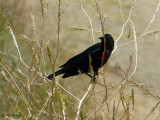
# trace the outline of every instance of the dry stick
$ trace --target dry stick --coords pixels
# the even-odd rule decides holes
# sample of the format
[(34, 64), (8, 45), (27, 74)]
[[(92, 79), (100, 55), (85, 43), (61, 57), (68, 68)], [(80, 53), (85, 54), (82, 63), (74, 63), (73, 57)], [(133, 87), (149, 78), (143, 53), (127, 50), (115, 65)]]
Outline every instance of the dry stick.
[(158, 102), (155, 106), (147, 116), (145, 119), (147, 119), (151, 114), (158, 106), (160, 104), (160, 100), (157, 96), (152, 93), (146, 88), (144, 86), (132, 81), (131, 79), (129, 82), (135, 85), (136, 86), (137, 86), (142, 89), (146, 91), (148, 93), (153, 97), (158, 100)]
[(12, 29), (12, 25), (11, 24), (3, 12), (1, 6), (0, 7), (0, 13), (5, 20)]
[[(58, 28), (57, 33), (58, 37), (57, 42), (58, 40), (57, 47), (56, 56), (54, 62), (53, 66), (54, 65), (55, 66), (58, 55), (59, 51), (59, 47), (60, 35), (60, 27), (61, 13), (61, 0), (59, 0), (58, 3), (58, 19), (57, 26)], [(53, 74), (54, 74), (54, 73), (53, 72)]]
[[(84, 28), (80, 27), (82, 28), (78, 27), (71, 27), (70, 29), (74, 31), (78, 30), (81, 31), (92, 31), (92, 29), (86, 28), (82, 27)], [(101, 31), (97, 31), (93, 29), (93, 32), (101, 33)], [(92, 38), (93, 38), (93, 37), (92, 36)]]
[(135, 6), (135, 3), (134, 3), (130, 10), (130, 12), (127, 20), (122, 27), (121, 33), (120, 34), (118, 38), (117, 39), (116, 41), (115, 39), (115, 47), (113, 51), (111, 52), (114, 53), (118, 47), (118, 44), (117, 46), (119, 39), (120, 41), (121, 36), (123, 35), (125, 26), (127, 25), (130, 19), (130, 17)]
[(121, 14), (122, 20), (122, 22), (124, 18), (123, 15), (122, 6), (122, 2), (123, 1), (119, 0), (119, 5)]
[[(60, 87), (73, 97), (78, 101), (80, 101), (80, 100), (68, 91), (64, 88), (57, 82), (55, 82), (57, 86), (58, 85)], [(45, 80), (50, 82), (52, 84), (54, 83), (46, 78), (47, 77), (41, 76), (43, 80), (44, 78)], [(77, 108), (78, 108), (75, 104), (71, 103)], [(52, 114), (52, 116), (53, 116), (53, 115)], [(63, 117), (64, 117), (64, 116), (63, 115)]]
[(136, 33), (135, 26), (131, 19), (130, 20), (132, 27), (134, 35), (135, 47), (135, 53), (136, 59), (135, 57), (136, 60), (134, 61), (136, 61), (134, 70), (131, 75), (130, 75), (128, 79), (130, 79), (135, 73), (137, 69), (138, 57), (138, 51), (137, 40)]
[(144, 33), (145, 34), (148, 29), (154, 21), (157, 14), (160, 8), (160, 2), (159, 0), (158, 5), (154, 14), (149, 24), (142, 35), (141, 35), (142, 37)]
[(22, 59), (20, 51), (17, 43), (16, 38), (11, 27), (9, 27), (9, 30), (12, 36), (14, 43), (19, 55), (19, 57), (21, 61), (25, 66), (29, 68), (26, 64)]
[[(97, 104), (96, 99), (94, 94), (92, 98), (94, 99), (94, 110), (92, 111), (96, 111), (96, 102)], [(93, 95), (95, 92), (93, 87), (93, 93), (92, 91)], [(94, 117), (96, 118), (96, 113)]]
[(49, 93), (48, 96), (49, 94), (48, 98), (40, 111), (36, 119), (37, 120), (39, 120), (39, 117), (47, 104), (50, 99), (51, 95)]
[(32, 26), (32, 28), (34, 32), (36, 41), (39, 47), (40, 47), (40, 45), (38, 41), (37, 34), (36, 25), (34, 17), (35, 16), (31, 13)]
[(29, 108), (27, 108), (29, 114), (28, 117), (29, 118), (33, 116), (31, 113)]
[(67, 1), (68, 0), (63, 0), (69, 5), (75, 6), (79, 6), (79, 4), (73, 4)]
[(79, 115), (82, 103), (84, 99), (85, 99), (89, 92), (92, 87), (92, 85), (91, 83), (88, 89), (80, 101), (79, 104), (77, 113), (76, 118), (75, 120), (78, 120), (79, 119)]
[[(149, 24), (144, 31), (138, 38), (137, 36), (137, 40), (146, 35), (150, 33), (151, 32), (147, 33), (146, 33), (148, 29), (154, 21), (158, 12), (159, 12), (160, 6), (160, 2), (159, 2), (155, 12)], [(133, 40), (129, 42), (122, 45), (116, 48), (119, 48), (129, 44), (135, 41)], [(156, 32), (156, 33), (160, 32), (160, 31), (153, 31), (153, 33)]]
[[(43, 2), (44, 1), (40, 0), (41, 8), (42, 20), (42, 24), (41, 28), (42, 26), (41, 31), (41, 39), (40, 37), (41, 41), (40, 46), (39, 45), (41, 56), (42, 54), (44, 68), (46, 68), (45, 66), (46, 66), (43, 53), (42, 48), (43, 44), (44, 32), (45, 19), (44, 8)], [(45, 70), (45, 75), (46, 73), (46, 69)]]
[[(117, 48), (117, 44), (119, 40), (123, 34), (125, 26), (127, 25), (130, 19), (130, 17), (135, 6), (136, 2), (135, 2), (131, 8), (127, 21), (125, 23), (122, 28), (121, 33), (117, 40), (115, 42), (115, 47), (112, 53), (116, 52), (115, 51), (118, 47)], [(113, 95), (121, 88), (121, 84), (112, 94), (107, 100), (106, 102), (102, 103), (102, 105), (95, 111), (98, 112), (106, 103), (107, 102), (113, 97)], [(96, 112), (92, 113), (88, 119), (86, 120), (89, 120), (95, 113)], [(122, 84), (123, 86), (126, 82), (126, 79)]]
[[(10, 94), (11, 92), (11, 90), (13, 82), (11, 81), (9, 81), (6, 91), (5, 95), (0, 101), (0, 107), (3, 103), (4, 102), (5, 102)], [(5, 75), (5, 77), (6, 77), (6, 76)]]
[(127, 81), (138, 87), (142, 89), (148, 93), (157, 100), (160, 101), (159, 97), (160, 98), (159, 96), (157, 96), (151, 92), (149, 91), (150, 90), (145, 87), (143, 86), (145, 85), (139, 84), (137, 83), (132, 80)]
[[(11, 27), (9, 25), (9, 30), (13, 39), (14, 43), (15, 46), (18, 52), (19, 56), (19, 60), (29, 69), (30, 69), (28, 65), (23, 61), (19, 48), (17, 43), (16, 38), (13, 31)], [(31, 71), (35, 71), (35, 69), (33, 67)]]
[(159, 108), (156, 114), (153, 119), (154, 120), (156, 119), (159, 114), (160, 111)]
[[(60, 12), (61, 8), (61, 0), (58, 0), (58, 19), (57, 26), (58, 28), (57, 33), (58, 37), (57, 41), (58, 39), (57, 48), (56, 55), (53, 66), (52, 67), (53, 74), (53, 78), (52, 82), (55, 83), (55, 86), (54, 85), (53, 83), (52, 86), (52, 91), (51, 104), (51, 119), (53, 119), (52, 116), (52, 107), (53, 95), (53, 91), (54, 87), (57, 87), (56, 86), (55, 78), (54, 71), (55, 66), (59, 51), (59, 44), (60, 30), (60, 26), (61, 14), (61, 10)], [(50, 55), (50, 57), (51, 57), (51, 56)]]
[[(45, 68), (45, 60), (44, 60), (43, 51), (42, 51), (42, 44), (39, 43), (39, 41), (38, 41), (38, 37), (37, 37), (36, 23), (35, 23), (34, 15), (33, 14), (31, 14), (31, 20), (32, 20), (32, 29), (33, 29), (35, 36), (36, 41), (39, 48), (39, 61), (41, 61), (41, 56), (42, 56), (44, 63), (44, 68)], [(43, 25), (42, 25), (42, 30), (41, 31), (42, 33), (41, 34), (43, 34)], [(42, 43), (42, 37), (43, 35), (41, 35), (41, 43)], [(44, 23), (44, 17), (43, 17), (43, 23)], [(41, 3), (41, 7), (42, 7), (42, 3)], [(40, 2), (43, 2), (40, 0)], [(31, 47), (33, 49), (33, 48)], [(42, 11), (42, 10), (41, 10)], [(43, 14), (42, 15), (43, 15)], [(26, 43), (26, 42), (25, 43)], [(45, 70), (46, 71), (46, 70)], [(46, 73), (46, 72), (45, 73)], [(38, 81), (37, 82), (38, 82)]]
[(159, 101), (150, 112), (146, 117), (144, 120), (148, 120), (147, 119), (158, 106), (159, 106), (160, 102), (160, 101)]
[(149, 24), (144, 31), (142, 35), (139, 35), (141, 36), (137, 38), (139, 38), (143, 37), (148, 29), (154, 21), (158, 12), (160, 8), (160, 2), (159, 0), (158, 5), (154, 14)]
[(72, 94), (66, 89), (63, 87), (57, 82), (56, 83), (56, 84), (69, 94), (78, 101), (80, 101), (77, 97)]
[(81, 3), (81, 8), (85, 14), (88, 19), (89, 19), (91, 30), (92, 34), (92, 38), (95, 45), (94, 34), (92, 23), (92, 20), (91, 19), (86, 12), (83, 7)]
[[(104, 56), (106, 47), (106, 40), (104, 34), (104, 24), (102, 19), (103, 19), (98, 5), (97, 0), (94, 0), (94, 2), (96, 6), (96, 10), (98, 14), (99, 19), (100, 21), (101, 31), (103, 35), (104, 42), (104, 46), (103, 55), (101, 56)], [(101, 66), (102, 66), (104, 58), (105, 57), (102, 57)]]
[[(138, 40), (142, 37), (150, 34), (155, 34), (160, 33), (160, 31), (158, 30), (154, 31), (151, 31), (139, 36), (138, 38), (137, 36), (137, 40)], [(117, 48), (121, 48), (121, 47), (125, 46), (134, 42), (134, 40), (133, 40), (129, 42), (128, 42), (117, 47)]]
[(21, 60), (19, 58), (9, 53), (5, 53), (0, 51), (0, 54), (7, 55), (12, 57), (16, 59), (17, 59)]
[[(94, 94), (91, 93), (91, 94), (87, 99), (81, 106), (81, 109), (83, 107), (92, 96), (97, 94), (98, 93)], [(95, 99), (94, 97), (93, 99), (98, 105), (99, 106), (100, 106), (96, 100)], [(107, 116), (103, 109), (102, 108), (103, 113)], [(94, 90), (94, 88), (96, 84), (95, 84), (93, 88)], [(73, 116), (70, 118), (71, 119)], [(86, 94), (86, 93), (85, 92), (85, 94)], [(80, 101), (80, 100), (79, 99), (79, 101)]]
[(55, 77), (54, 73), (56, 73), (54, 71), (56, 70), (54, 70), (58, 55), (59, 51), (59, 43), (60, 31), (60, 27), (61, 13), (61, 0), (58, 0), (58, 9), (57, 18), (58, 16), (57, 26), (58, 30), (57, 28), (57, 35), (58, 37), (57, 42), (58, 40), (57, 46), (55, 59), (53, 64), (52, 61), (51, 55), (48, 47), (48, 53), (50, 58), (50, 62), (52, 69), (53, 74), (52, 83), (53, 83), (52, 85), (52, 89), (51, 104), (51, 112), (50, 117), (51, 115), (51, 120), (53, 119), (52, 114), (53, 110), (52, 105), (53, 100), (53, 96), (54, 86), (57, 90), (56, 86)]
[[(104, 25), (105, 19), (102, 17), (100, 10), (98, 5), (97, 0), (94, 0), (94, 2), (96, 6), (96, 10), (99, 18), (101, 31), (103, 35), (104, 43), (104, 47), (103, 45), (104, 48), (102, 56), (104, 56), (106, 47), (106, 40), (104, 34)], [(102, 57), (101, 66), (102, 66), (104, 58), (105, 57)], [(95, 111), (95, 116), (96, 114), (96, 109)], [(104, 19), (104, 21), (102, 20)], [(105, 98), (106, 100), (106, 97)], [(100, 107), (100, 106), (99, 105), (99, 107)], [(106, 117), (107, 117), (107, 116), (106, 115)]]
[[(7, 68), (3, 65), (4, 64), (0, 62), (0, 64), (6, 71), (12, 80), (15, 85), (14, 88), (16, 86), (18, 92), (20, 93), (22, 94), (20, 94), (23, 100), (25, 100), (26, 104), (27, 102), (28, 107), (30, 107), (31, 108), (28, 103), (28, 102), (25, 97), (21, 92), (20, 88), (19, 87), (10, 73), (11, 72), (7, 70)], [(12, 87), (13, 87), (13, 86), (12, 85)]]
[[(91, 95), (87, 99), (83, 104), (81, 107), (82, 108), (88, 101), (92, 97), (93, 100), (97, 103), (98, 106), (100, 106), (100, 104), (96, 101), (96, 99), (93, 97), (92, 96), (93, 96), (99, 93), (98, 92), (97, 93), (93, 93), (92, 91)], [(102, 109), (102, 111), (106, 116), (107, 117), (107, 115), (104, 110)], [(95, 85), (98, 85), (96, 84), (94, 85), (93, 90), (94, 90)], [(103, 92), (104, 90), (102, 91), (101, 92)], [(105, 90), (106, 91), (106, 90)], [(100, 92), (99, 92), (100, 93)]]
[[(52, 114), (53, 117), (59, 117), (59, 118), (63, 118), (63, 116), (60, 115), (57, 115), (57, 114)], [(41, 111), (43, 114), (50, 116), (50, 112), (48, 113), (46, 111), (44, 111), (45, 109), (43, 111)], [(32, 111), (40, 112), (39, 110), (32, 110)], [(32, 116), (35, 119), (38, 119), (35, 117)], [(70, 119), (66, 117), (66, 119)], [(38, 120), (39, 120), (39, 119)]]

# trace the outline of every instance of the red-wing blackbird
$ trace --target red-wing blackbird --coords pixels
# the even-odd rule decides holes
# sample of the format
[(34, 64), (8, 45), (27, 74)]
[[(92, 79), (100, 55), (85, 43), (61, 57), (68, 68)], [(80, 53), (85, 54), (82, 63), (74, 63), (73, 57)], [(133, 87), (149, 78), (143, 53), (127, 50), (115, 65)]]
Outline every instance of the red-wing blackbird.
[[(61, 69), (55, 72), (55, 76), (62, 74), (63, 74), (62, 78), (70, 77), (71, 76), (78, 75), (80, 73), (84, 73), (90, 77), (91, 77), (91, 82), (95, 82), (95, 76), (98, 75), (98, 69), (106, 63), (110, 56), (114, 47), (114, 41), (111, 35), (110, 34), (106, 34), (102, 37), (99, 37), (99, 38), (101, 41), (101, 43), (98, 43), (90, 47), (81, 53), (75, 56), (70, 59), (64, 64), (61, 66), (60, 67)], [(53, 74), (52, 74), (47, 77), (48, 79), (52, 79), (53, 78)], [(93, 70), (93, 75), (91, 74), (90, 70)], [(104, 39), (106, 40), (104, 43)], [(105, 42), (105, 46), (104, 44)], [(103, 59), (103, 63), (102, 61)]]

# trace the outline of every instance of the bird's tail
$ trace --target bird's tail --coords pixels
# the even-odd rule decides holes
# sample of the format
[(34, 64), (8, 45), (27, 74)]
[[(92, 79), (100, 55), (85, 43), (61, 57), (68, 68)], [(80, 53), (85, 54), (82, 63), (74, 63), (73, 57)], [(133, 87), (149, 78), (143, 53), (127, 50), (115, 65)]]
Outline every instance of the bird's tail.
[[(61, 74), (62, 74), (62, 70), (59, 70), (55, 72), (55, 77)], [(53, 78), (53, 74), (50, 75), (46, 78), (51, 79)]]

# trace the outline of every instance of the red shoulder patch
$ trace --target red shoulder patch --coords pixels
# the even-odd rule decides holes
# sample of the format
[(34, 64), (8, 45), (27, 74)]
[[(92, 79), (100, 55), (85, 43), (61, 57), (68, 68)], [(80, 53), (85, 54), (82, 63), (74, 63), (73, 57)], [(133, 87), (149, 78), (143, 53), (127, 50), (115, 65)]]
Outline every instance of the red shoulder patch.
[(107, 53), (106, 52), (103, 56), (99, 57), (96, 58), (98, 59), (104, 59), (106, 57)]

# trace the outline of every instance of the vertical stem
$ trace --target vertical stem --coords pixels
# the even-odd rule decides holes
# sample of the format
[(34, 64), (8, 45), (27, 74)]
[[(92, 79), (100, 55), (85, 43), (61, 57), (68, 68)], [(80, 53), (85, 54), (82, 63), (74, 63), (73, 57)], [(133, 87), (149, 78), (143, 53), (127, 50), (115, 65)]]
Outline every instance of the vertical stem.
[(54, 67), (58, 56), (59, 49), (59, 45), (60, 31), (60, 26), (61, 14), (61, 10), (60, 12), (61, 8), (61, 0), (59, 0), (58, 5), (58, 20), (57, 24), (58, 30), (57, 31), (58, 39), (57, 48), (56, 55), (54, 63)]
[(52, 108), (53, 96), (54, 87), (56, 87), (56, 85), (54, 73), (54, 69), (58, 55), (59, 49), (59, 45), (60, 31), (60, 25), (61, 15), (61, 11), (60, 13), (61, 7), (60, 9), (61, 5), (61, 0), (58, 0), (58, 19), (57, 26), (58, 28), (57, 33), (58, 37), (57, 41), (58, 39), (57, 48), (56, 55), (53, 66), (52, 65), (53, 73), (53, 78), (52, 91), (51, 105), (51, 120), (52, 120), (52, 110), (53, 112)]
[[(99, 18), (101, 26), (101, 30), (103, 35), (104, 42), (104, 46), (103, 55), (101, 56), (104, 56), (106, 47), (106, 40), (104, 36), (104, 23), (102, 19), (103, 19), (98, 6), (97, 0), (95, 0), (96, 8)], [(104, 57), (102, 57), (101, 65), (102, 67)]]

